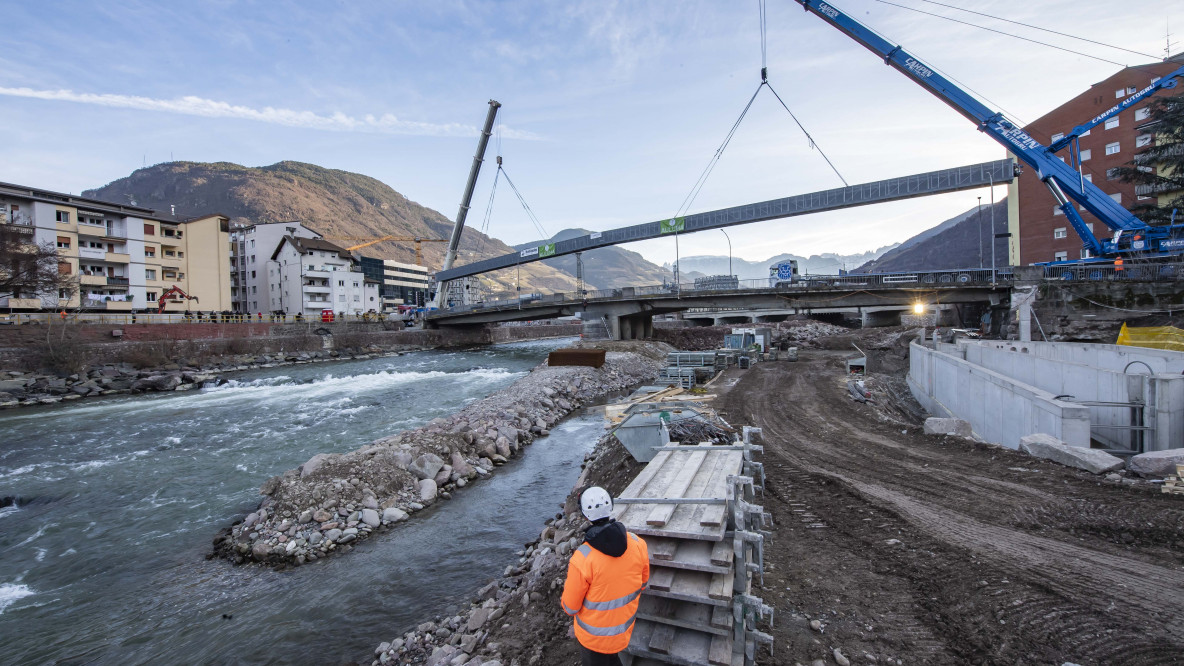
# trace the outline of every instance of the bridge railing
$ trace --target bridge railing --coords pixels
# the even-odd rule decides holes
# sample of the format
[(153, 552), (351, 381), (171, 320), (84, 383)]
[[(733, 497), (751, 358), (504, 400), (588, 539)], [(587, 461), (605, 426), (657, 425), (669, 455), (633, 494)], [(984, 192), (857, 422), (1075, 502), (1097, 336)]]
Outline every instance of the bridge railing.
[(1053, 266), (1045, 266), (1043, 272), (1044, 279), (1064, 281), (1144, 281), (1184, 281), (1184, 263), (1156, 263), (1142, 264), (1129, 261), (1120, 266), (1109, 264), (1092, 264)]
[(739, 280), (733, 288), (697, 288), (690, 282), (590, 290), (583, 292), (558, 292), (546, 295), (535, 293), (519, 295), (505, 292), (493, 295), (479, 303), (445, 308), (450, 314), (458, 314), (484, 309), (503, 309), (507, 307), (523, 307), (540, 303), (552, 304), (649, 296), (718, 293), (724, 294), (757, 290), (790, 291), (805, 289), (833, 288), (839, 290), (863, 287), (883, 289), (897, 287), (903, 288), (954, 287), (964, 285), (980, 285), (1011, 281), (1013, 277), (1010, 269), (963, 269), (956, 270), (834, 275), (801, 275), (791, 281), (772, 278)]

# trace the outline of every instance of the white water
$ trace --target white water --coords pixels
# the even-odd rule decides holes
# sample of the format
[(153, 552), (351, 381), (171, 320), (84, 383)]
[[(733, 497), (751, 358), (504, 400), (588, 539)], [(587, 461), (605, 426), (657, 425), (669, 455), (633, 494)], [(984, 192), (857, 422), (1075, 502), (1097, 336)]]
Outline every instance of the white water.
[(512, 552), (538, 533), (541, 522), (553, 513), (577, 476), (582, 455), (602, 431), (598, 419), (574, 418), (526, 450), (524, 457), (391, 532), (362, 543), (352, 553), (282, 573), (203, 560), (215, 532), (258, 505), (258, 488), (267, 477), (298, 466), (317, 452), (349, 451), (367, 442), (453, 412), (523, 376), (557, 343), (538, 342), (462, 352), (425, 352), (394, 358), (277, 368), (243, 374), (227, 384), (198, 391), (83, 401), (37, 410), (0, 412), (0, 496), (18, 498), (14, 505), (0, 508), (0, 639), (2, 663), (332, 663), (367, 660), (374, 645), (465, 598), (515, 560)]

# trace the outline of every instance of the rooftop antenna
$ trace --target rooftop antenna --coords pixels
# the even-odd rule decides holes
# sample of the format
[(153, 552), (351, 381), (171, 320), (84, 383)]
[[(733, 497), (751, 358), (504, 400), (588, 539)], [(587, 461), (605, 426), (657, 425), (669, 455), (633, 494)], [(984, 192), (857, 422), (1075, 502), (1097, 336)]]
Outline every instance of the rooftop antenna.
[(170, 215), (175, 217), (175, 205), (170, 205)]
[(1172, 48), (1179, 42), (1175, 42), (1171, 39), (1170, 24), (1170, 17), (1165, 20), (1165, 38), (1164, 59), (1165, 61), (1170, 59), (1172, 55)]

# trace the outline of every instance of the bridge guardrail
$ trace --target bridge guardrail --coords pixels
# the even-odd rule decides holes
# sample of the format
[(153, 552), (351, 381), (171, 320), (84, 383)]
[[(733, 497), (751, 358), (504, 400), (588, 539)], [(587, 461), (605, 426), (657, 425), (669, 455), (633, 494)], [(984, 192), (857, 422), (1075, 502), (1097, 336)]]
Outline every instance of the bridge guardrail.
[(1043, 276), (1046, 280), (1069, 281), (1166, 281), (1184, 281), (1184, 263), (1135, 263), (1127, 261), (1121, 267), (1110, 264), (1092, 264), (1053, 266), (1044, 266)]
[(443, 308), (447, 313), (458, 314), (479, 310), (524, 306), (542, 303), (549, 305), (579, 303), (585, 301), (642, 296), (718, 293), (723, 294), (757, 290), (786, 291), (832, 287), (838, 289), (849, 289), (853, 287), (894, 288), (953, 287), (972, 284), (980, 285), (1011, 281), (1013, 277), (1010, 269), (973, 268), (957, 270), (835, 275), (802, 275), (790, 283), (773, 278), (739, 280), (735, 288), (717, 288), (697, 289), (693, 283), (674, 283), (584, 291), (583, 295), (577, 292), (557, 292), (542, 296), (524, 297), (500, 294), (479, 303)]

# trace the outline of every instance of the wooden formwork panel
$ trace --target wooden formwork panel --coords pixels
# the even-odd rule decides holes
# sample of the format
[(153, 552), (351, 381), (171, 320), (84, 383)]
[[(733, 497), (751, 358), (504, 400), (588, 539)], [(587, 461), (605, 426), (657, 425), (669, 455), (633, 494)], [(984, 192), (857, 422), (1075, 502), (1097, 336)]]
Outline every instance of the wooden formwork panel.
[(742, 666), (743, 654), (733, 654), (731, 637), (662, 625), (639, 619), (635, 624), (630, 643), (626, 652), (633, 657), (631, 666), (656, 663), (671, 663), (683, 666)]
[(734, 555), (731, 541), (710, 541), (650, 536), (645, 537), (652, 565), (717, 573), (730, 573)]
[[(729, 493), (728, 476), (741, 474), (744, 452), (736, 450), (712, 451), (710, 445), (701, 445), (680, 450), (662, 450), (620, 495), (623, 499), (614, 512), (617, 519), (638, 535), (721, 541), (726, 530), (726, 499)], [(678, 504), (660, 500), (679, 500)], [(694, 502), (703, 498), (703, 503)]]
[(644, 594), (668, 598), (722, 606), (728, 606), (732, 595), (733, 579), (731, 572), (715, 573), (659, 567), (652, 567), (650, 579)]
[(733, 618), (731, 608), (643, 595), (640, 600), (637, 617), (658, 624), (665, 624), (677, 627), (697, 630), (706, 633), (728, 636), (732, 635)]

